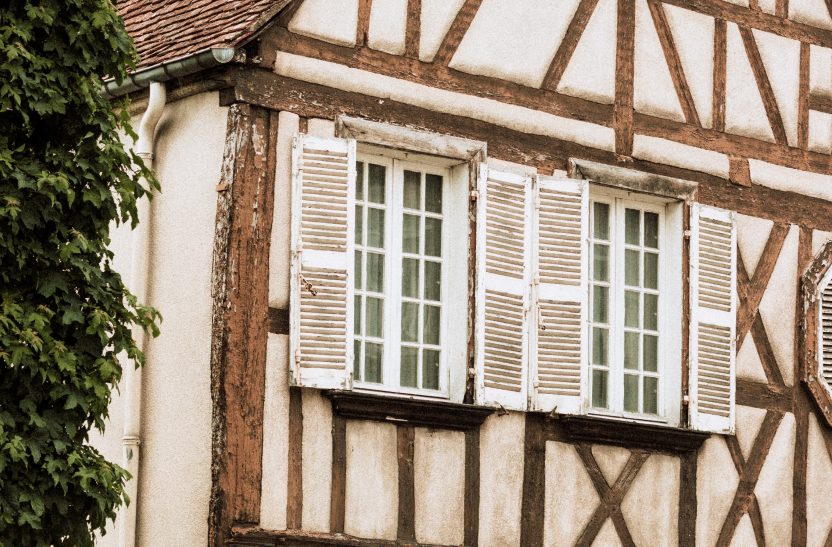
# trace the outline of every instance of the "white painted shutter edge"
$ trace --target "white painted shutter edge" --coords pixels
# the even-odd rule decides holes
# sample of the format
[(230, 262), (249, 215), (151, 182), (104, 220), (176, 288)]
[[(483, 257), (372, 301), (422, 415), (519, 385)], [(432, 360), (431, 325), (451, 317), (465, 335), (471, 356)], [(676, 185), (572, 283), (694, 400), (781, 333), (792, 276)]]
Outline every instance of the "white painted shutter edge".
[[(290, 309), (290, 384), (325, 389), (352, 389), (353, 294), (354, 240), (353, 234), (355, 223), (354, 215), (355, 207), (356, 148), (354, 139), (327, 138), (296, 134), (293, 140), (292, 163)], [(300, 168), (304, 145), (310, 145), (319, 150), (347, 153), (346, 226), (345, 253), (304, 249), (301, 234), (303, 176)], [(301, 308), (303, 300), (303, 289), (300, 278), (304, 267), (314, 267), (324, 275), (329, 271), (342, 275), (345, 292), (345, 347), (343, 367), (327, 368), (301, 367)], [(323, 287), (313, 287), (317, 291)]]
[[(530, 369), (532, 377), (533, 400), (535, 409), (550, 412), (554, 410), (562, 414), (580, 414), (586, 412), (588, 391), (588, 333), (587, 328), (588, 306), (588, 263), (587, 242), (589, 233), (589, 187), (587, 181), (537, 175), (535, 183), (535, 213), (533, 222), (534, 303), (532, 329), (534, 342)], [(556, 196), (548, 197), (549, 190), (581, 195), (578, 213), (580, 222), (579, 261), (579, 285), (570, 285), (557, 283), (563, 272), (541, 275), (541, 241), (548, 249), (542, 253), (552, 258), (551, 253), (563, 250), (564, 243), (541, 237), (540, 220), (549, 221), (547, 210)], [(561, 346), (569, 335), (550, 336), (549, 332), (555, 334), (557, 326), (561, 327), (561, 331), (578, 329), (579, 361), (570, 365), (553, 365), (541, 375), (540, 357), (546, 352), (540, 345), (541, 340)], [(546, 317), (559, 312), (567, 316), (559, 325)], [(576, 371), (579, 375), (577, 385), (568, 386), (568, 380)], [(568, 316), (578, 312), (578, 321), (569, 321)], [(556, 355), (546, 355), (550, 363)], [(548, 321), (549, 325), (546, 330), (541, 330), (541, 324), (545, 326)], [(569, 209), (564, 207), (563, 212), (567, 215)]]
[[(736, 212), (694, 203), (691, 208), (690, 275), (690, 357), (689, 376), (690, 396), (689, 416), (691, 428), (703, 431), (733, 434), (735, 430), (736, 366), (736, 324), (737, 302), (736, 276), (737, 262), (737, 237)], [(720, 285), (707, 276), (703, 276), (703, 251), (719, 253), (720, 238), (724, 241), (726, 232), (730, 234), (730, 266), (722, 270), (729, 274), (728, 293), (719, 294)], [(708, 345), (699, 345), (702, 340)], [(725, 384), (727, 368), (727, 390)]]
[[(528, 380), (530, 336), (531, 287), (532, 281), (531, 254), (531, 222), (533, 207), (531, 177), (491, 169), (482, 162), (478, 175), (476, 290), (477, 313), (476, 332), (477, 354), (476, 352), (477, 398), (478, 404), (493, 406), (498, 405), (508, 409), (524, 410), (528, 408)], [(523, 279), (511, 279), (488, 271), (488, 258), (487, 237), (489, 206), (489, 179), (500, 182), (523, 183), (524, 189), (523, 275)], [(512, 292), (522, 295), (522, 324), (521, 328), (522, 344), (520, 365), (519, 390), (513, 391), (486, 385), (486, 355), (489, 351), (486, 342), (488, 334), (486, 320), (486, 308), (494, 306), (500, 295), (493, 294), (498, 287), (505, 291), (509, 284), (521, 289)], [(492, 340), (491, 348), (492, 356), (495, 349)]]

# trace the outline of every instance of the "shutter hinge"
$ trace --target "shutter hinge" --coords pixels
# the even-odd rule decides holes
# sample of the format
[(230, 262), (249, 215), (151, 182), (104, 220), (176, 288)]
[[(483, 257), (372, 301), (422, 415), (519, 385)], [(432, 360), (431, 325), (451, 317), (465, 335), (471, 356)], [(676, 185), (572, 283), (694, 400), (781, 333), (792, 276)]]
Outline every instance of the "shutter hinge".
[(308, 290), (312, 295), (313, 296), (317, 296), (317, 291), (314, 289), (312, 284), (305, 279), (303, 275), (299, 273), (299, 277), (302, 288)]
[(470, 199), (472, 202), (476, 202), (477, 201), (479, 197), (479, 193), (478, 190), (472, 190), (470, 193)]
[(692, 234), (691, 231), (692, 230), (685, 230), (684, 233), (684, 238), (686, 239), (690, 239)]

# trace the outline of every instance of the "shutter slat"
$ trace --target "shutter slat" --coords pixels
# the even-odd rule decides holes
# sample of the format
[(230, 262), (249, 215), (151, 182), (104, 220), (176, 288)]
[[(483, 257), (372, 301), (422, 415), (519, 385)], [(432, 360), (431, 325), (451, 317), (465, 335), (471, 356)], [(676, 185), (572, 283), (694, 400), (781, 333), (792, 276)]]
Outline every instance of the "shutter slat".
[(692, 303), (690, 331), (691, 364), (690, 371), (691, 409), (690, 413), (691, 425), (696, 429), (721, 433), (732, 433), (734, 429), (735, 382), (736, 276), (736, 226), (735, 213), (694, 203), (691, 212), (691, 224), (692, 228), (690, 286)]
[(535, 301), (534, 349), (532, 357), (537, 389), (534, 397), (536, 409), (550, 411), (556, 408), (558, 413), (581, 413), (586, 392), (586, 353), (585, 326), (587, 299), (585, 242), (588, 235), (588, 186), (586, 181), (539, 176), (536, 181), (535, 258), (535, 273), (538, 280)]
[(351, 369), (352, 309), (352, 271), (351, 264), (354, 223), (355, 142), (346, 140), (299, 135), (294, 141), (293, 160), (292, 244), (293, 251), (291, 309), (292, 317), (290, 338), (293, 380), (294, 384), (310, 387), (343, 389), (348, 387), (347, 371)]
[(832, 283), (828, 283), (821, 293), (820, 339), (821, 350), (819, 353), (819, 368), (828, 388), (832, 389)]

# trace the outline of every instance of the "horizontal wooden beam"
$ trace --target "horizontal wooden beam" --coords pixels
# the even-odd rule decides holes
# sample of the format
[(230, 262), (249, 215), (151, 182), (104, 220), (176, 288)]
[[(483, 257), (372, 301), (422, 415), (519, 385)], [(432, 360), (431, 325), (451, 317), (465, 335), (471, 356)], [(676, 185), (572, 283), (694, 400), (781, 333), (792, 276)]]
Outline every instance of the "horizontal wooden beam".
[(686, 452), (698, 449), (705, 440), (710, 437), (710, 433), (653, 425), (581, 416), (561, 416), (559, 420), (563, 428), (563, 435), (566, 440), (577, 443), (597, 443), (610, 444), (635, 449), (642, 449), (673, 452)]
[[(301, 116), (332, 119), (339, 115), (356, 116), (377, 121), (488, 142), (488, 156), (537, 168), (540, 173), (550, 174), (555, 170), (566, 170), (569, 158), (580, 158), (610, 165), (619, 165), (613, 153), (546, 136), (527, 134), (478, 120), (440, 113), (391, 100), (380, 101), (375, 97), (349, 92), (279, 76), (268, 70), (247, 68), (236, 71), (234, 86), (220, 93), (222, 104), (245, 102), (273, 109), (293, 112)], [(822, 199), (756, 185), (749, 188), (733, 185), (726, 180), (706, 173), (636, 159), (628, 167), (644, 172), (698, 182), (697, 199), (700, 203), (731, 209), (740, 213), (780, 222), (792, 223), (814, 229), (832, 231), (832, 203)]]
[(809, 109), (829, 114), (832, 114), (832, 98), (824, 96), (818, 95), (809, 95)]
[(665, 3), (714, 17), (788, 38), (824, 47), (832, 47), (832, 31), (827, 30), (800, 23), (778, 16), (768, 14), (762, 11), (755, 10), (721, 0), (661, 0)]
[[(606, 127), (613, 127), (613, 106), (561, 94), (554, 91), (523, 86), (495, 78), (468, 74), (442, 66), (366, 48), (349, 48), (294, 34), (283, 28), (274, 27), (263, 36), (264, 50), (275, 49), (293, 54), (335, 63), (432, 87), (524, 107), (573, 120), (583, 121)], [(706, 150), (763, 161), (791, 168), (823, 174), (830, 174), (830, 156), (788, 146), (703, 128), (695, 125), (634, 112), (633, 129), (636, 134), (656, 137)]]
[(792, 412), (793, 406), (793, 398), (791, 388), (782, 387), (741, 379), (737, 379), (736, 398), (736, 404), (739, 405), (776, 411), (781, 413)]

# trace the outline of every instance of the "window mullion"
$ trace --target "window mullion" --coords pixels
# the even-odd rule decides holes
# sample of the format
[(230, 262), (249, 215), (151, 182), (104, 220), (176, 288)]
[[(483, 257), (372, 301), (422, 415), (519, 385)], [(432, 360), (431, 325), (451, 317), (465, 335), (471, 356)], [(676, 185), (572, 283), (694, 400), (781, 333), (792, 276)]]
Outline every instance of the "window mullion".
[(390, 221), (385, 228), (389, 243), (388, 263), (389, 281), (385, 330), (385, 344), (389, 350), (385, 352), (383, 385), (394, 388), (399, 387), (400, 379), (396, 364), (401, 353), (401, 337), (399, 332), (401, 324), (401, 300), (402, 226), (402, 197), (400, 181), (402, 177), (400, 163), (396, 160), (390, 160), (390, 175), (387, 180), (387, 190), (390, 197)]
[(624, 356), (624, 277), (622, 273), (624, 269), (625, 246), (624, 239), (624, 205), (621, 199), (617, 198), (614, 203), (615, 217), (613, 232), (611, 236), (615, 251), (615, 257), (613, 270), (611, 274), (613, 282), (614, 294), (611, 298), (614, 302), (614, 314), (615, 322), (611, 326), (611, 352), (612, 357), (610, 365), (610, 384), (612, 392), (611, 397), (612, 404), (610, 409), (616, 412), (622, 412), (624, 392), (623, 386), (624, 378), (623, 366)]

